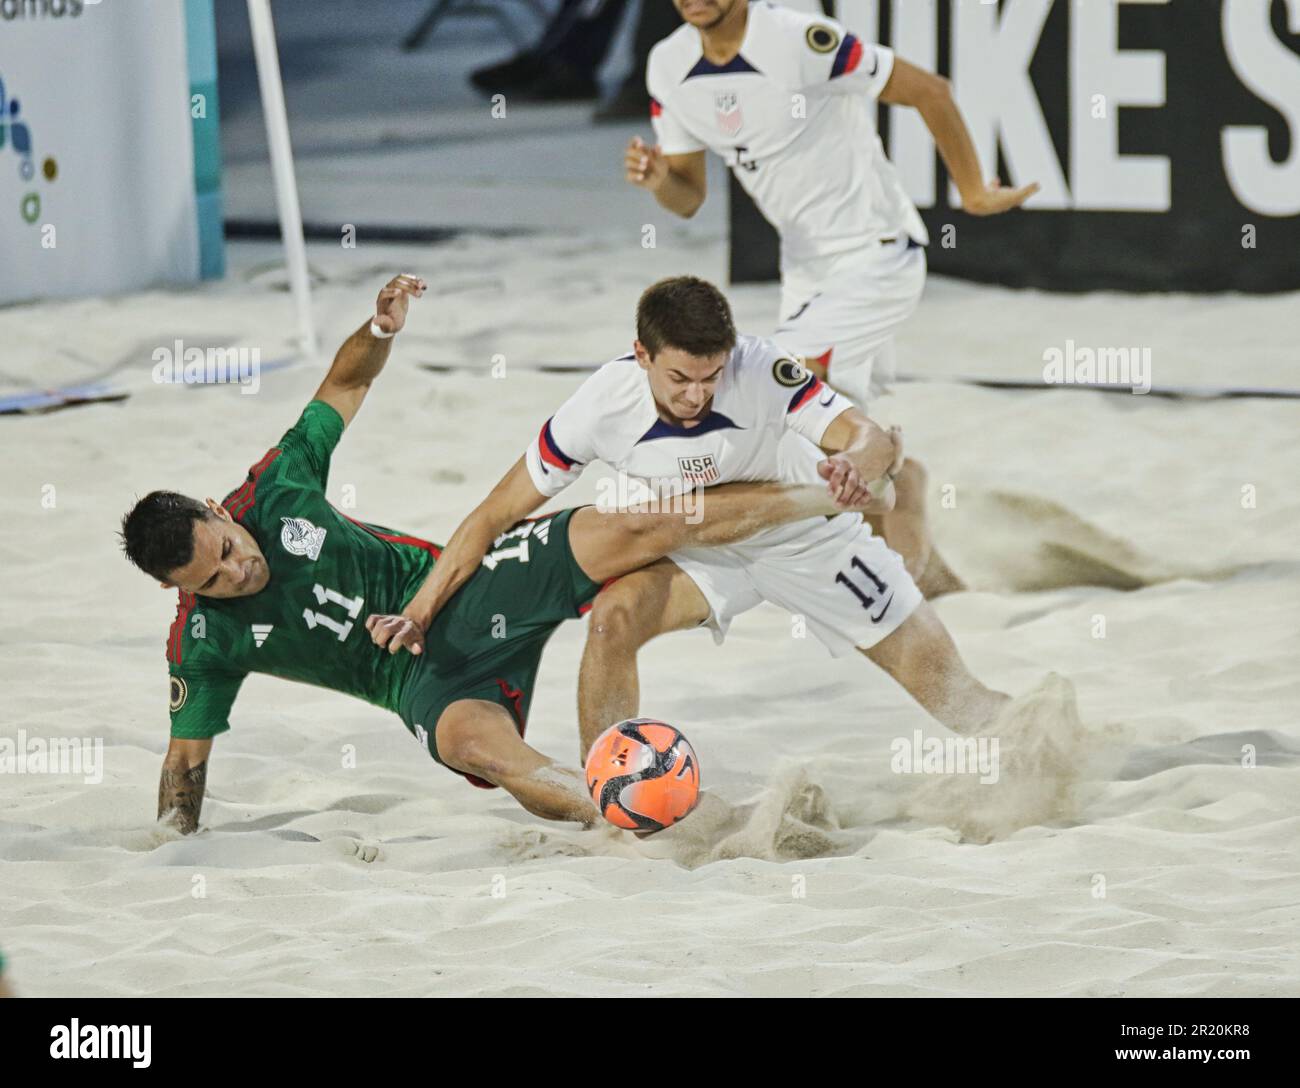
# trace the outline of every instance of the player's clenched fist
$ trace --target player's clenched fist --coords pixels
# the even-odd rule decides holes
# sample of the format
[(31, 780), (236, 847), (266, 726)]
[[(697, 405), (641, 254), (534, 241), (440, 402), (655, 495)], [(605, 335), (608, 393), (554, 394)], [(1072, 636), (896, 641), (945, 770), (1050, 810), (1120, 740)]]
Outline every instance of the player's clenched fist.
[(390, 654), (395, 654), (404, 648), (417, 655), (422, 652), (425, 631), (424, 627), (411, 618), (403, 615), (370, 614), (365, 621), (366, 628), (370, 633), (375, 646), (387, 649)]
[(422, 278), (405, 274), (400, 274), (392, 279), (379, 293), (376, 305), (375, 325), (384, 333), (392, 335), (402, 330), (405, 322), (410, 297), (421, 298), (428, 286)]
[(851, 457), (843, 453), (835, 453), (817, 465), (817, 469), (820, 476), (827, 481), (829, 494), (839, 508), (846, 509), (862, 505), (870, 501), (871, 496), (868, 490), (869, 481), (865, 479)]
[(633, 137), (629, 143), (625, 155), (625, 179), (633, 184), (652, 191), (660, 187), (667, 178), (670, 169), (660, 146), (650, 147), (639, 137)]
[[(904, 456), (901, 428), (895, 425), (885, 432), (878, 432), (882, 440), (873, 442), (871, 446), (833, 454), (817, 465), (818, 474), (827, 482), (829, 494), (841, 510), (864, 509), (871, 512), (879, 512), (892, 508), (893, 499), (884, 497), (889, 485), (902, 469)], [(882, 465), (883, 455), (890, 458), (888, 465)], [(883, 508), (880, 502), (888, 502)]]

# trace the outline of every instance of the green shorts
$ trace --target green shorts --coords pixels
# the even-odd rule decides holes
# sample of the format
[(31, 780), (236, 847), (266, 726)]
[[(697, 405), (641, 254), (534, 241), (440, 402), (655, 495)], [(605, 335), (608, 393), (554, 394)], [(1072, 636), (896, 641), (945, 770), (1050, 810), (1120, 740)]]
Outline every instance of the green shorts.
[[(427, 633), (423, 653), (413, 658), (399, 697), (399, 714), (408, 728), (440, 763), (436, 739), (437, 722), (450, 704), (463, 699), (485, 700), (505, 707), (523, 735), (542, 652), (553, 631), (562, 621), (584, 615), (602, 585), (591, 580), (576, 563), (569, 544), (569, 525), (576, 508), (522, 522), (496, 540), (479, 570), (463, 585), (439, 613)], [(467, 774), (472, 783), (486, 787), (491, 785)]]

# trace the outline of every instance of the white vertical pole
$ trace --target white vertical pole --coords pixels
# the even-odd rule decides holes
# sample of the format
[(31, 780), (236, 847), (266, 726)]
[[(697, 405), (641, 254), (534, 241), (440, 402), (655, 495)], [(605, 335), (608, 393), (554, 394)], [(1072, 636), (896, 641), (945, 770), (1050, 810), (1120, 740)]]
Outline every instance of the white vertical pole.
[(291, 289), (296, 309), (299, 344), (305, 354), (315, 356), (318, 348), (312, 309), (305, 246), (276, 41), (269, 0), (247, 0), (263, 110), (269, 144), (278, 212)]

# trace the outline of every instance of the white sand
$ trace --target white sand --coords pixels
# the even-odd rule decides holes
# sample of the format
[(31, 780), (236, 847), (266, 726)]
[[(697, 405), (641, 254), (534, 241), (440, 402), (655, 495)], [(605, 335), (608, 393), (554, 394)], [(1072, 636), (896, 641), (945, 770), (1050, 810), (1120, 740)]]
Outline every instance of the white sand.
[[(323, 363), (266, 373), (260, 395), (152, 385), (150, 351), (173, 341), (258, 344), (267, 362), (286, 355), (287, 298), (247, 272), (277, 255), (272, 247), (237, 246), (231, 280), (199, 291), (0, 311), (1, 383), (56, 385), (111, 371), (130, 402), (3, 420), (3, 734), (104, 738), (103, 783), (46, 774), (0, 779), (0, 937), (16, 987), (29, 994), (866, 994), (1275, 995), (1300, 993), (1300, 754), (1295, 472), (1300, 403), (1251, 401), (1187, 403), (1076, 392), (1004, 393), (949, 384), (902, 385), (878, 407), (929, 465), (935, 501), (952, 484), (957, 506), (934, 511), (939, 543), (978, 589), (939, 604), (968, 662), (993, 685), (1029, 696), (1003, 726), (1005, 775), (999, 786), (890, 773), (891, 739), (943, 733), (867, 663), (834, 662), (771, 607), (743, 617), (722, 649), (700, 632), (664, 638), (643, 655), (644, 710), (680, 724), (697, 748), (715, 800), (657, 839), (542, 824), (501, 793), (478, 792), (422, 756), (396, 718), (332, 693), (252, 678), (213, 754), (202, 835), (183, 840), (153, 826), (157, 772), (167, 733), (163, 644), (174, 603), (119, 558), (112, 529), (134, 495), (162, 485), (219, 498), (292, 420), (323, 372)], [(535, 362), (601, 361), (626, 349), (635, 294), (654, 277), (686, 267), (721, 278), (722, 248), (695, 235), (662, 236), (659, 250), (584, 238), (469, 241), (437, 249), (314, 250), (320, 316), (330, 348), (366, 314), (379, 284), (397, 269), (423, 273), (435, 286), (335, 460), (330, 497), (353, 485), (360, 515), (443, 539), (579, 379), (524, 370)], [(899, 351), (908, 372), (1036, 377), (1046, 347), (1076, 343), (1151, 346), (1156, 384), (1300, 384), (1293, 336), (1300, 299), (1044, 297), (935, 280)], [(585, 630), (573, 622), (552, 640), (528, 734), (542, 750), (573, 758), (575, 669)], [(736, 291), (742, 326), (762, 333), (773, 325), (774, 288)], [(422, 372), (417, 361), (488, 363), (504, 352), (509, 378)], [(358, 767), (343, 769), (343, 746), (356, 745)], [(1112, 588), (1071, 585), (1082, 571)]]

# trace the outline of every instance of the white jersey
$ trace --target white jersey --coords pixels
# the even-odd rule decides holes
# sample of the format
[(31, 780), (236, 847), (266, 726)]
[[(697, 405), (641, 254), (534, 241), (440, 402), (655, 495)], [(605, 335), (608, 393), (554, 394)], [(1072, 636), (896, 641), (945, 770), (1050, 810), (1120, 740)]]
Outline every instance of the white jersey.
[[(632, 502), (649, 495), (671, 495), (690, 487), (759, 480), (821, 483), (815, 468), (824, 455), (818, 447), (833, 420), (852, 405), (769, 340), (742, 336), (725, 364), (709, 410), (693, 428), (677, 427), (660, 419), (647, 376), (631, 354), (598, 369), (543, 426), (524, 458), (533, 483), (544, 495), (554, 496), (579, 477), (591, 462), (599, 459), (640, 485), (627, 491)], [(829, 518), (815, 517), (772, 528), (734, 545), (681, 549), (668, 556), (697, 586), (709, 609), (707, 624), (721, 642), (733, 619), (765, 600), (805, 619), (809, 629), (837, 657), (874, 645), (906, 621), (922, 599), (900, 557), (875, 536), (860, 514), (844, 513)]]
[(833, 19), (798, 12), (753, 0), (739, 54), (722, 67), (704, 59), (700, 33), (687, 23), (651, 49), (647, 71), (652, 120), (659, 144), (669, 156), (710, 149), (721, 155), (781, 237), (783, 262), (795, 263), (872, 246), (884, 238), (906, 235), (923, 244), (929, 242), (925, 227), (884, 152), (875, 125), (876, 100), (891, 76), (895, 56), (887, 47), (863, 43)]
[(590, 462), (600, 460), (643, 486), (630, 491), (633, 502), (652, 494), (662, 498), (695, 487), (738, 481), (780, 480), (809, 483), (819, 481), (815, 466), (825, 455), (817, 448), (831, 422), (851, 405), (848, 399), (829, 388), (770, 340), (741, 335), (724, 366), (707, 415), (692, 427), (675, 426), (660, 419), (647, 376), (631, 353), (602, 366), (548, 419), (526, 453), (526, 464), (534, 485), (544, 495), (553, 497), (578, 478)]

